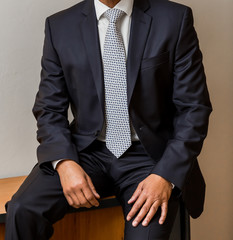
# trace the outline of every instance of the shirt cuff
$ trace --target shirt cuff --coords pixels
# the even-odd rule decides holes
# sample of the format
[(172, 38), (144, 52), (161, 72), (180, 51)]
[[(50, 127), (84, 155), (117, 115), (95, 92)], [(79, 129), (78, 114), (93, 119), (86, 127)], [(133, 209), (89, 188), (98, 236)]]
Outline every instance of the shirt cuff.
[(54, 169), (55, 170), (56, 170), (57, 164), (62, 161), (66, 159), (61, 159), (59, 160), (52, 161), (52, 165)]

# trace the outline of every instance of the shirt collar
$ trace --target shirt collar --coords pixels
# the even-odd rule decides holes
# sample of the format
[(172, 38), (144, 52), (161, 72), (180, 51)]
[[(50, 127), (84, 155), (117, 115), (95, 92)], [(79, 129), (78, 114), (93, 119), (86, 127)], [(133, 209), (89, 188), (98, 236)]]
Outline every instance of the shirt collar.
[[(133, 4), (134, 0), (122, 0), (113, 8), (115, 8), (119, 9), (123, 11), (129, 16), (131, 16), (133, 7)], [(105, 12), (110, 8), (98, 0), (94, 0), (95, 9), (97, 18), (97, 20), (99, 20), (103, 14)]]

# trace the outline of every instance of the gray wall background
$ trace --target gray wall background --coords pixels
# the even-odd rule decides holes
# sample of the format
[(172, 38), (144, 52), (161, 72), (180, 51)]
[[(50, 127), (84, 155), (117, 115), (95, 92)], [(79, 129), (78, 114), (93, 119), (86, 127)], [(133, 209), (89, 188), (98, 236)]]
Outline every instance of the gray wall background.
[(61, 0), (42, 0), (38, 1), (32, 0), (0, 0), (0, 123), (0, 151), (1, 155), (0, 162), (0, 178), (22, 175), (28, 174), (28, 173), (36, 161), (36, 149), (37, 145), (36, 136), (36, 123), (31, 112), (40, 79), (40, 64), (44, 35), (44, 23), (46, 17), (60, 10), (74, 5), (78, 1), (74, 0), (63, 1)]
[[(232, 221), (233, 209), (233, 193), (232, 189), (233, 175), (233, 113), (232, 109), (233, 101), (233, 33), (232, 29), (233, 23), (233, 0), (176, 0), (192, 7), (195, 18), (195, 25), (199, 36), (201, 48), (204, 54), (204, 62), (214, 111), (211, 117), (209, 133), (199, 160), (207, 183), (207, 191), (205, 212), (198, 220), (192, 221), (192, 240), (198, 240), (231, 240), (233, 235)], [(0, 0), (0, 122), (0, 178), (27, 174), (36, 162), (36, 124), (31, 112), (32, 107), (38, 87), (40, 71), (40, 63), (44, 33), (43, 35), (45, 17), (49, 15), (76, 3), (79, 0), (42, 0), (38, 1), (32, 0)]]

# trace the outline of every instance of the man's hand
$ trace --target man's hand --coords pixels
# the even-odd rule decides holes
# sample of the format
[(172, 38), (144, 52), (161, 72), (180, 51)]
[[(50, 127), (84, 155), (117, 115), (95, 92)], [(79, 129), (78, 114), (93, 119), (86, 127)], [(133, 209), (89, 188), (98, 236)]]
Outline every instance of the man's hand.
[(75, 162), (71, 160), (64, 160), (60, 162), (59, 162), (56, 169), (60, 177), (61, 185), (62, 185), (64, 194), (68, 202), (72, 207), (77, 208), (84, 207), (89, 208), (93, 206), (99, 206), (99, 202), (96, 200), (100, 198), (100, 197), (98, 193), (96, 191), (91, 179), (81, 167), (80, 165)]
[(142, 225), (147, 226), (161, 205), (161, 216), (158, 223), (162, 224), (164, 223), (167, 215), (168, 207), (168, 201), (171, 195), (172, 189), (171, 183), (159, 176), (154, 174), (151, 174), (139, 184), (137, 188), (132, 196), (128, 202), (128, 204), (134, 203), (131, 210), (127, 216), (127, 220), (130, 221), (135, 215), (139, 210), (139, 212), (133, 222), (133, 226), (136, 227), (143, 219)]

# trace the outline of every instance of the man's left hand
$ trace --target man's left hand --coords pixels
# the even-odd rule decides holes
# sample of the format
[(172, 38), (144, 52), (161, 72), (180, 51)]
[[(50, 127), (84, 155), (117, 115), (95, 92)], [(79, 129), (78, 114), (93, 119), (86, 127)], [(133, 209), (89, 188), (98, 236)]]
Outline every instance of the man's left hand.
[(139, 184), (137, 188), (128, 202), (128, 204), (134, 203), (132, 208), (127, 216), (127, 221), (130, 221), (135, 215), (139, 211), (132, 224), (135, 228), (143, 219), (142, 225), (147, 226), (157, 211), (160, 206), (161, 208), (161, 215), (159, 220), (159, 224), (163, 224), (166, 218), (168, 209), (168, 202), (171, 195), (172, 189), (171, 183), (165, 179), (155, 174), (151, 174)]

